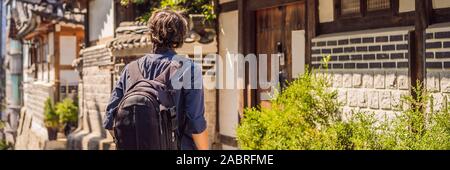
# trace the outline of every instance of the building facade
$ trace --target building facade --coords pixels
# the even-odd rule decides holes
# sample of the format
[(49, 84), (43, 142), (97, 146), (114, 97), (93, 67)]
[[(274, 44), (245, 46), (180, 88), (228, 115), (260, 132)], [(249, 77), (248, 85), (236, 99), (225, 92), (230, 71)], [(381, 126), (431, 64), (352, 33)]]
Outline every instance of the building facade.
[(13, 131), (15, 149), (44, 149), (49, 141), (49, 135), (44, 120), (44, 102), (48, 99), (55, 103), (67, 97), (77, 93), (78, 81), (78, 77), (75, 70), (72, 66), (72, 61), (76, 59), (81, 46), (84, 41), (84, 16), (82, 13), (83, 6), (81, 1), (69, 3), (57, 1), (12, 0), (5, 3), (8, 10), (8, 38), (6, 43), (7, 55), (11, 59), (8, 59), (6, 64), (8, 69), (7, 86), (11, 89), (7, 90), (7, 106), (10, 110), (8, 118), (10, 123), (11, 131)]

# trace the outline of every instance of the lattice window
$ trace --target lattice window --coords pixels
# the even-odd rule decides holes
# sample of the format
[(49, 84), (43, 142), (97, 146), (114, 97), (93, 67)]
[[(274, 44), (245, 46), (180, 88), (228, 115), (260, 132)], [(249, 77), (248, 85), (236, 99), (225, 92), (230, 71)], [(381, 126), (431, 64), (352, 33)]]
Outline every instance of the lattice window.
[(367, 0), (367, 11), (371, 12), (372, 11), (376, 11), (388, 9), (392, 6), (391, 5), (390, 0)]
[(341, 15), (347, 15), (356, 14), (360, 13), (360, 0), (341, 0)]

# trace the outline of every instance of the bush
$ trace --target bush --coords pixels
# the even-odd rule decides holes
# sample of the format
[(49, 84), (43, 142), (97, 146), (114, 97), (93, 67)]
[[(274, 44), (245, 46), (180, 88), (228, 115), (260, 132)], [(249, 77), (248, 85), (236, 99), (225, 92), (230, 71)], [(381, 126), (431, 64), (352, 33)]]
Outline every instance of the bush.
[(72, 99), (68, 98), (66, 98), (61, 102), (56, 105), (56, 113), (59, 117), (59, 123), (64, 124), (68, 123), (70, 124), (74, 124), (77, 122), (78, 118), (78, 107)]
[[(7, 150), (12, 148), (13, 147), (4, 140), (0, 140), (0, 150)], [(1, 133), (3, 130), (5, 126), (5, 122), (1, 120), (0, 121), (0, 135), (2, 135)]]
[(0, 142), (0, 150), (7, 150), (12, 149), (12, 146), (5, 141), (3, 140), (1, 141)]
[(326, 74), (315, 74), (319, 72), (307, 72), (298, 79), (293, 81), (283, 93), (279, 94), (273, 99), (271, 108), (257, 108), (246, 109), (245, 116), (237, 130), (238, 143), (242, 149), (318, 149), (329, 146), (320, 141), (325, 138), (321, 132), (329, 127), (335, 122), (341, 120), (339, 109), (339, 104), (336, 99), (338, 93), (329, 89), (329, 83), (326, 78)]
[(44, 107), (44, 118), (45, 126), (48, 128), (59, 128), (59, 116), (56, 114), (55, 109), (53, 105), (52, 101), (49, 97), (45, 102)]
[(5, 126), (5, 122), (1, 120), (0, 121), (0, 130), (2, 130)]
[[(417, 94), (415, 98), (412, 95), (404, 96), (402, 101), (410, 107), (395, 119), (389, 123), (393, 128), (385, 131), (381, 136), (381, 139), (385, 139), (392, 142), (386, 143), (382, 143), (385, 149), (414, 150), (450, 150), (450, 111), (447, 107), (441, 111), (437, 111), (433, 109), (433, 99), (430, 94), (426, 91), (419, 82), (413, 89), (414, 93)], [(426, 112), (424, 111), (427, 107), (428, 103), (430, 111)]]
[(311, 72), (307, 72), (298, 79), (289, 84), (289, 86), (283, 93), (278, 95), (273, 99), (271, 108), (250, 108), (245, 110), (244, 118), (237, 129), (238, 144), (242, 149), (261, 150), (374, 150), (387, 149), (410, 150), (437, 149), (450, 149), (450, 116), (448, 108), (438, 113), (431, 108), (431, 112), (426, 114), (423, 110), (430, 101), (430, 96), (419, 84), (415, 91), (417, 98), (410, 95), (402, 97), (402, 102), (409, 107), (396, 117), (384, 120), (377, 119), (374, 113), (354, 112), (350, 118), (344, 121), (339, 108), (340, 104), (336, 100), (336, 91), (331, 90), (327, 71), (316, 70)]

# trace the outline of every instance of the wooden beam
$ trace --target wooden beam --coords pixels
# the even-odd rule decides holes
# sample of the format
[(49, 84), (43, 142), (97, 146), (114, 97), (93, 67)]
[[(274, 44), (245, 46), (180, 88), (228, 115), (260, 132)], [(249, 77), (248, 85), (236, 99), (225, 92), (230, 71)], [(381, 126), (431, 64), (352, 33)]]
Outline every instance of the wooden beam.
[[(256, 37), (256, 11), (249, 9), (249, 5), (258, 1), (238, 0), (239, 19), (238, 34), (238, 52), (243, 55), (252, 54), (256, 54), (256, 43), (255, 45)], [(247, 107), (253, 107), (257, 105), (257, 94), (256, 89), (247, 88), (250, 80), (250, 76), (257, 76), (255, 75), (250, 75), (249, 72), (248, 65), (245, 68), (245, 83), (246, 87), (243, 91), (243, 96), (241, 96), (242, 102), (242, 108)]]
[(311, 59), (312, 51), (311, 53), (312, 43), (312, 39), (318, 35), (318, 34), (317, 30), (319, 21), (318, 12), (318, 0), (307, 0), (306, 3), (306, 40), (307, 38), (305, 53), (306, 53), (305, 57), (305, 64), (310, 65), (311, 63)]
[[(417, 49), (416, 51), (417, 46), (416, 35), (415, 31), (410, 31), (408, 35), (409, 52), (409, 73), (411, 81), (410, 82), (411, 87), (415, 87), (418, 79), (417, 74), (416, 60), (417, 54)], [(411, 94), (415, 95), (414, 94), (414, 92), (411, 88)]]
[(234, 137), (229, 136), (221, 134), (219, 136), (220, 143), (230, 146), (234, 147), (238, 147), (237, 139)]
[(337, 20), (341, 14), (341, 0), (333, 0), (333, 6), (334, 20)]
[(277, 1), (271, 0), (253, 0), (248, 2), (248, 10), (256, 10), (260, 9), (273, 7), (286, 5), (287, 4), (292, 3), (306, 1), (304, 0), (275, 0)]
[(399, 0), (390, 0), (392, 13), (395, 15), (398, 15), (399, 13)]
[(59, 68), (61, 70), (75, 70), (75, 68), (71, 65), (60, 65)]
[(418, 82), (423, 83), (426, 74), (425, 63), (425, 55), (426, 51), (425, 44), (426, 40), (425, 33), (426, 35), (426, 30), (430, 23), (431, 9), (430, 11), (431, 5), (431, 0), (415, 0), (416, 11), (415, 20), (415, 41), (410, 41), (410, 45), (415, 47), (414, 51), (411, 56), (411, 79), (412, 85), (415, 86), (415, 83)]
[(219, 11), (221, 13), (222, 13), (238, 10), (238, 1), (233, 1), (224, 3), (218, 5)]
[(444, 8), (440, 9), (435, 9), (433, 10), (431, 18), (432, 18), (432, 24), (436, 23), (449, 22), (450, 22), (450, 8)]
[[(251, 16), (247, 16), (248, 11), (247, 6), (248, 1), (244, 0), (238, 0), (238, 53), (241, 54), (246, 55), (247, 53), (248, 43), (250, 40), (248, 35), (246, 34), (248, 30), (247, 26), (251, 23), (247, 23), (248, 19)], [(248, 92), (247, 88), (243, 90), (239, 90), (238, 105), (238, 111), (239, 117), (238, 115), (239, 124), (242, 116), (243, 118), (243, 113), (246, 103), (246, 97), (248, 93)], [(248, 72), (246, 68), (244, 73), (247, 73), (243, 75), (247, 75)], [(222, 139), (222, 134), (220, 137), (221, 143), (223, 142)]]
[(374, 29), (390, 27), (413, 26), (415, 23), (415, 16), (414, 12), (408, 12), (404, 13), (401, 13), (396, 16), (392, 16), (389, 12), (388, 15), (378, 15), (362, 17), (351, 18), (339, 19), (332, 22), (322, 23), (320, 24), (319, 29), (320, 34), (327, 34), (341, 32), (356, 31), (368, 29)]
[[(217, 85), (216, 88), (217, 87), (215, 91), (216, 94), (215, 99), (216, 114), (215, 121), (215, 136), (213, 136), (213, 142), (219, 141), (218, 142), (220, 143), (219, 135), (220, 133), (220, 95), (220, 90)], [(219, 33), (220, 33), (220, 25), (219, 21), (220, 13), (220, 7), (217, 8), (216, 7), (214, 12), (217, 13), (216, 22), (217, 23), (215, 27), (216, 32)], [(216, 37), (218, 43), (216, 45), (218, 50), (219, 48), (220, 50), (220, 37), (218, 33)], [(214, 4), (219, 4), (219, 0), (214, 0)], [(217, 76), (216, 76), (216, 85), (218, 84), (217, 82), (220, 82), (217, 80)], [(237, 1), (235, 1), (236, 3), (236, 9), (237, 7)], [(219, 51), (217, 51), (217, 54), (219, 54)], [(216, 65), (216, 68), (220, 67)], [(218, 73), (215, 74), (217, 75)]]
[[(59, 86), (60, 88), (60, 55), (61, 57), (60, 50), (60, 31), (55, 31), (54, 36), (54, 60), (53, 67), (54, 65), (54, 70), (55, 86), (56, 86), (55, 89), (59, 89), (54, 92), (55, 101), (59, 101), (60, 93)], [(56, 29), (57, 28), (53, 29), (56, 30)]]

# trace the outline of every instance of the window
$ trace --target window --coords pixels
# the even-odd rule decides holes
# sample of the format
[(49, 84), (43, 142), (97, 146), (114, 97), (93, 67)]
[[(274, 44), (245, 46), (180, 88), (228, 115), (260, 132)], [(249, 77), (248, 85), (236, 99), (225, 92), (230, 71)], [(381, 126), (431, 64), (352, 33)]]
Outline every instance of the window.
[(335, 0), (336, 13), (336, 17), (358, 17), (365, 16), (378, 13), (381, 14), (394, 14), (392, 13), (385, 13), (388, 11), (392, 11), (392, 12), (396, 11), (392, 8), (394, 4), (392, 3), (397, 3), (398, 5), (398, 0)]
[(369, 12), (383, 10), (389, 9), (391, 4), (390, 5), (390, 0), (367, 0), (367, 11)]
[(360, 12), (360, 0), (342, 0), (341, 3), (341, 15), (346, 15), (359, 14)]

